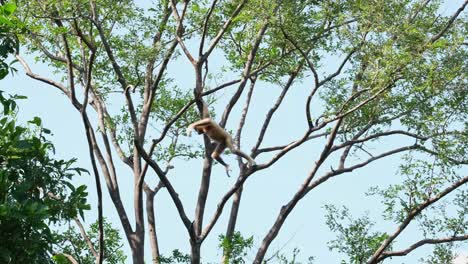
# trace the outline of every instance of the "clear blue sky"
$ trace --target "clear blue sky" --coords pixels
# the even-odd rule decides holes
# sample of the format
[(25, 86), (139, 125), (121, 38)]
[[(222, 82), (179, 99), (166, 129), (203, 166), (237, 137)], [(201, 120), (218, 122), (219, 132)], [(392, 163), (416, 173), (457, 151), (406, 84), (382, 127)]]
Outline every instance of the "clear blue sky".
[[(279, 235), (270, 248), (270, 255), (280, 248), (283, 253), (290, 254), (295, 246), (301, 250), (301, 258), (305, 259), (311, 255), (315, 256), (318, 263), (338, 263), (341, 258), (337, 252), (328, 252), (326, 242), (335, 237), (324, 224), (324, 204), (329, 203), (348, 206), (356, 217), (367, 213), (375, 219), (380, 219), (380, 204), (378, 200), (367, 197), (363, 194), (372, 186), (383, 186), (400, 181), (401, 177), (396, 174), (399, 162), (397, 156), (374, 163), (369, 167), (333, 179), (320, 186), (300, 202), (288, 219)], [(253, 257), (256, 247), (272, 224), (281, 206), (287, 202), (298, 188), (310, 169), (324, 141), (320, 140), (304, 145), (291, 153), (271, 168), (250, 178), (245, 186), (237, 228), (246, 236), (253, 235), (255, 245), (247, 262)], [(74, 110), (67, 99), (58, 90), (26, 77), (18, 63), (19, 75), (10, 77), (1, 83), (1, 90), (28, 96), (28, 100), (20, 101), (20, 120), (26, 121), (37, 115), (43, 119), (44, 126), (52, 130), (54, 134), (51, 140), (55, 143), (57, 157), (66, 159), (78, 157), (78, 165), (91, 170), (85, 136), (79, 113)], [(310, 79), (294, 86), (271, 125), (268, 136), (262, 146), (269, 146), (287, 143), (301, 136), (305, 127), (303, 109), (304, 99), (310, 86)], [(187, 233), (167, 192), (163, 189), (156, 197), (156, 213), (158, 237), (162, 253), (167, 254), (175, 248), (190, 253)], [(189, 217), (193, 218), (200, 179), (202, 160), (194, 160), (189, 162), (181, 161), (174, 163), (176, 169), (172, 170), (169, 176), (180, 195)], [(280, 88), (262, 84), (254, 92), (253, 104), (243, 135), (242, 147), (249, 151), (259, 132), (258, 125), (280, 92)], [(222, 167), (218, 165), (214, 169), (205, 218), (205, 223), (210, 219), (220, 198), (234, 183), (235, 177), (227, 178)], [(218, 234), (224, 233), (230, 206), (229, 202), (222, 216), (202, 248), (203, 261), (218, 262), (221, 256), (217, 239)], [(180, 86), (190, 88), (194, 81), (192, 69), (183, 56), (168, 66), (172, 76)], [(123, 202), (131, 219), (132, 217), (132, 194), (133, 176), (125, 166), (117, 162)], [(94, 209), (86, 215), (86, 225), (96, 220), (96, 199), (93, 176), (82, 176), (76, 182), (89, 185), (89, 201)], [(104, 215), (113, 222), (114, 227), (122, 227), (105, 188), (104, 201)], [(385, 263), (415, 263), (417, 259), (430, 253), (430, 247), (422, 247), (409, 257), (402, 257)], [(396, 249), (416, 241), (418, 237), (415, 228), (408, 228), (395, 245)], [(45, 65), (35, 63), (27, 56), (30, 65), (34, 72), (59, 80)], [(375, 149), (375, 153), (403, 143), (401, 138), (396, 137)], [(440, 11), (445, 14), (452, 13), (463, 1), (449, 1)], [(235, 112), (228, 123), (230, 129), (236, 128), (240, 107), (236, 107)], [(222, 55), (215, 53), (216, 60), (209, 61), (211, 70), (223, 64)], [(394, 229), (395, 225), (379, 222), (376, 227), (389, 232)], [(147, 178), (153, 187), (156, 182), (156, 176), (150, 173)], [(151, 260), (149, 242), (146, 251), (147, 261)], [(126, 251), (132, 261), (125, 237), (122, 231)], [(226, 160), (234, 166), (235, 162), (234, 157), (228, 156)], [(222, 92), (219, 96), (221, 109), (225, 100)], [(468, 253), (468, 247), (465, 243), (459, 250)], [(201, 142), (201, 137), (194, 136), (190, 139), (195, 142)], [(123, 98), (115, 100), (115, 105), (121, 105)], [(266, 157), (261, 156), (257, 162), (267, 161)], [(332, 63), (328, 69), (333, 69), (337, 66)]]

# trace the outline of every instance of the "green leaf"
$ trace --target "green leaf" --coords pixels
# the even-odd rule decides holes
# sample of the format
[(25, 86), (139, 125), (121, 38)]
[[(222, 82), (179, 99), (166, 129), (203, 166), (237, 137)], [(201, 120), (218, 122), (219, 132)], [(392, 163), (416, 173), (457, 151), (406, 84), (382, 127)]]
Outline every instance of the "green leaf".
[(16, 6), (14, 3), (8, 2), (10, 3), (7, 3), (3, 5), (3, 9), (5, 13), (5, 14), (10, 15), (15, 11), (17, 7)]
[(41, 126), (42, 122), (42, 120), (38, 117), (37, 116), (32, 119), (34, 120), (28, 121), (28, 123), (35, 124), (37, 126)]
[(67, 263), (68, 260), (67, 259), (63, 254), (58, 254), (56, 255), (55, 255), (51, 258), (55, 261), (59, 263)]

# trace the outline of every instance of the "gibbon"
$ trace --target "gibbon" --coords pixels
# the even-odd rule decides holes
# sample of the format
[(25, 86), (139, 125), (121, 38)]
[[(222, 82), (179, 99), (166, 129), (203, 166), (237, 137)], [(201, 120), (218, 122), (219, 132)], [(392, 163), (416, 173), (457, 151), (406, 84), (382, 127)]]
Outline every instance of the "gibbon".
[(214, 121), (210, 118), (206, 118), (195, 122), (191, 124), (187, 127), (187, 135), (190, 136), (193, 129), (199, 134), (203, 134), (207, 135), (210, 139), (216, 142), (217, 144), (211, 156), (214, 159), (223, 165), (226, 169), (226, 172), (229, 178), (230, 177), (229, 173), (230, 169), (229, 165), (225, 163), (221, 156), (224, 150), (228, 147), (232, 153), (233, 153), (248, 160), (250, 168), (256, 165), (255, 161), (248, 155), (238, 149), (235, 148), (233, 144), (231, 135), (228, 133)]

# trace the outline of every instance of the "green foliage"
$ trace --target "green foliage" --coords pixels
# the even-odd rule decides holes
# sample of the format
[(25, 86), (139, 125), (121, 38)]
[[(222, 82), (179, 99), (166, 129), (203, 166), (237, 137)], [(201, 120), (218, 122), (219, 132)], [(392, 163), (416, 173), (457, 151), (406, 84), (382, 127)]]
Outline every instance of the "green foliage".
[[(277, 252), (273, 257), (266, 261), (264, 262), (269, 264), (271, 260), (273, 262), (271, 263), (288, 264), (300, 264), (303, 262), (299, 262), (297, 259), (300, 253), (300, 251), (298, 248), (294, 248), (292, 252), (292, 256), (290, 258), (283, 253)], [(307, 260), (306, 264), (313, 264), (315, 258), (311, 255)]]
[[(59, 242), (58, 247), (60, 248), (60, 252), (72, 255), (81, 264), (94, 264), (96, 260), (83, 237), (81, 233), (74, 227), (71, 226), (67, 231), (56, 235)], [(119, 232), (117, 229), (113, 228), (111, 224), (104, 218), (103, 218), (105, 246), (104, 251), (104, 262), (111, 264), (125, 264), (127, 258), (122, 249), (123, 246)], [(98, 238), (99, 230), (98, 226), (99, 224), (96, 220), (86, 232), (90, 240), (96, 251), (98, 251)], [(63, 264), (70, 263), (62, 256), (55, 259), (56, 263)]]
[(371, 232), (374, 224), (366, 215), (357, 219), (353, 219), (350, 214), (348, 208), (344, 207), (340, 210), (335, 205), (326, 205), (325, 208), (327, 212), (326, 219), (326, 223), (330, 230), (337, 233), (337, 238), (329, 242), (329, 250), (335, 250), (345, 254), (349, 257), (348, 261), (342, 260), (342, 263), (357, 264), (365, 262), (388, 236), (386, 233), (378, 232)]
[(17, 125), (16, 120), (16, 104), (14, 100), (24, 97), (6, 97), (0, 91), (0, 101), (4, 107), (0, 121), (0, 232), (2, 236), (2, 242), (0, 248), (0, 262), (6, 263), (47, 263), (51, 261), (47, 253), (55, 242), (53, 233), (49, 226), (77, 217), (78, 214), (83, 215), (83, 211), (90, 208), (86, 201), (87, 194), (86, 186), (82, 185), (76, 188), (71, 182), (74, 175), (87, 171), (72, 166), (76, 160), (57, 160), (52, 158), (53, 145), (43, 137), (48, 132), (41, 127), (41, 120), (37, 117), (30, 122), (33, 126), (28, 127)]
[(429, 264), (452, 264), (455, 257), (455, 255), (453, 251), (453, 245), (449, 243), (450, 244), (439, 244), (434, 247), (433, 253), (429, 256), (425, 258), (420, 259), (421, 264), (422, 263)]
[(5, 61), (10, 54), (12, 54), (18, 50), (18, 46), (19, 44), (16, 37), (13, 32), (17, 31), (20, 27), (20, 23), (17, 19), (13, 14), (16, 9), (16, 5), (13, 3), (7, 3), (0, 6), (0, 80), (4, 78), (9, 73), (10, 69), (13, 71), (16, 69), (11, 68), (11, 64), (6, 63)]
[(248, 238), (244, 238), (240, 232), (236, 231), (230, 239), (224, 235), (219, 235), (220, 248), (222, 248), (225, 256), (226, 256), (224, 264), (241, 264), (246, 263), (245, 258), (247, 255), (247, 250), (251, 249), (253, 245), (253, 236)]
[(177, 249), (176, 249), (172, 251), (172, 255), (168, 257), (166, 257), (162, 255), (159, 258), (159, 262), (162, 264), (166, 263), (169, 264), (175, 263), (182, 264), (187, 263), (185, 264), (191, 263), (191, 260), (190, 255), (181, 252)]

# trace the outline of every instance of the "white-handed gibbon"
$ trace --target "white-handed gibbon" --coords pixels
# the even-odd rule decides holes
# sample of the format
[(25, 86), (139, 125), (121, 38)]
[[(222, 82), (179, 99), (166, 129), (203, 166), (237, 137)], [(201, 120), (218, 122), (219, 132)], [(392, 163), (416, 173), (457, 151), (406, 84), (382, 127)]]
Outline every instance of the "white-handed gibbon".
[(227, 146), (232, 153), (233, 153), (248, 160), (250, 168), (256, 164), (250, 156), (245, 153), (234, 147), (232, 138), (230, 134), (228, 133), (214, 121), (208, 117), (190, 124), (187, 128), (187, 135), (190, 136), (193, 129), (199, 134), (203, 134), (207, 135), (210, 139), (216, 142), (217, 144), (211, 156), (214, 159), (223, 165), (226, 169), (227, 175), (230, 176), (229, 173), (230, 169), (228, 163), (227, 165), (221, 157), (221, 155)]

